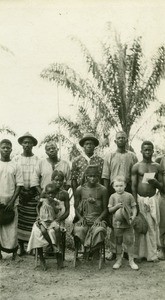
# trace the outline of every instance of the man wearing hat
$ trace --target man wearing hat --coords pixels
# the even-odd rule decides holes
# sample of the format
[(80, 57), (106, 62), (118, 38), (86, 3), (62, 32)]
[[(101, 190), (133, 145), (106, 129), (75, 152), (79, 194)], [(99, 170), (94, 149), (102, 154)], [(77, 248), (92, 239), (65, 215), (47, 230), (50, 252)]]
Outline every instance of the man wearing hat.
[(27, 131), (23, 136), (19, 137), (18, 142), (23, 148), (23, 153), (15, 158), (16, 163), (21, 167), (23, 176), (24, 187), (21, 191), (19, 196), (18, 215), (18, 238), (20, 249), (20, 254), (21, 256), (25, 254), (24, 243), (27, 243), (30, 237), (32, 226), (36, 219), (37, 214), (36, 211), (37, 200), (35, 198), (38, 193), (36, 188), (34, 185), (34, 172), (36, 165), (38, 161), (38, 157), (33, 154), (32, 148), (37, 145), (38, 141)]
[(86, 169), (88, 165), (96, 165), (98, 166), (99, 178), (99, 182), (101, 179), (102, 170), (103, 166), (103, 159), (94, 153), (95, 147), (99, 146), (99, 142), (97, 138), (91, 133), (88, 133), (84, 135), (84, 137), (79, 141), (79, 145), (84, 148), (83, 149), (83, 153), (76, 158), (74, 160), (72, 164), (71, 176), (72, 182), (73, 193), (75, 194), (76, 188), (83, 183), (84, 177), (84, 172)]

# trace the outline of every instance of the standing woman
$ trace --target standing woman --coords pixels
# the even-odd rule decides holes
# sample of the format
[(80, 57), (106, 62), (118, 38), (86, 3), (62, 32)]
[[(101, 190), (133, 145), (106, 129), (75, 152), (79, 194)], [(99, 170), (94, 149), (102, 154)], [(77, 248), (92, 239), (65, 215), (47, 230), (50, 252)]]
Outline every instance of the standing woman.
[(26, 254), (24, 246), (29, 240), (32, 227), (33, 224), (36, 220), (37, 213), (36, 211), (37, 201), (35, 198), (38, 193), (36, 188), (34, 185), (34, 180), (33, 178), (34, 174), (34, 170), (38, 161), (38, 157), (33, 154), (32, 150), (33, 146), (37, 146), (38, 141), (28, 132), (22, 136), (18, 139), (18, 143), (23, 146), (23, 153), (15, 158), (15, 160), (22, 170), (24, 186), (21, 191), (19, 196), (18, 217), (18, 240), (20, 248), (20, 256)]

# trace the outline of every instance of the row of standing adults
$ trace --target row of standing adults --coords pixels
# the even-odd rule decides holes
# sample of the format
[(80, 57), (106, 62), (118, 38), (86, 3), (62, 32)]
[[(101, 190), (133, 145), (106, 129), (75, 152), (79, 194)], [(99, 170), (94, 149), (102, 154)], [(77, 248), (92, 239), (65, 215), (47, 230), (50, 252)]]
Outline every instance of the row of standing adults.
[[(33, 147), (37, 145), (37, 140), (30, 133), (26, 133), (17, 140), (23, 148), (23, 153), (10, 161), (10, 154), (12, 150), (12, 146), (10, 141), (6, 145), (5, 140), (1, 141), (0, 148), (1, 153), (0, 170), (0, 199), (1, 203), (7, 203), (8, 207), (14, 205), (15, 209), (15, 218), (17, 218), (17, 199), (19, 194), (18, 217), (18, 236), (20, 248), (20, 255), (25, 254), (24, 242), (28, 242), (30, 235), (32, 226), (36, 219), (36, 213), (37, 197), (45, 187), (51, 180), (51, 175), (54, 170), (59, 170), (63, 172), (65, 177), (65, 188), (67, 189), (72, 186), (74, 195), (77, 187), (83, 183), (84, 179), (84, 172), (88, 165), (98, 165), (99, 180), (108, 190), (109, 196), (114, 192), (112, 184), (116, 176), (120, 175), (124, 176), (126, 183), (126, 191), (131, 192), (138, 204), (139, 208), (146, 217), (149, 224), (149, 229), (147, 235), (139, 237), (137, 245), (137, 256), (146, 258), (153, 261), (157, 259), (157, 244), (159, 244), (161, 250), (160, 254), (161, 258), (165, 258), (165, 244), (164, 240), (165, 230), (164, 218), (165, 210), (163, 192), (163, 184), (165, 187), (165, 158), (162, 158), (160, 164), (152, 162), (153, 146), (152, 142), (143, 142), (141, 152), (144, 159), (139, 164), (135, 153), (126, 150), (127, 138), (125, 132), (117, 132), (115, 141), (118, 148), (114, 153), (108, 152), (104, 159), (95, 154), (94, 150), (99, 144), (98, 139), (92, 134), (87, 134), (78, 142), (83, 149), (83, 153), (73, 161), (71, 171), (70, 170), (69, 163), (63, 160), (58, 161), (58, 150), (57, 145), (53, 142), (46, 143), (45, 150), (48, 158), (40, 160), (32, 152)], [(0, 226), (0, 243), (2, 251), (11, 252), (15, 255), (17, 248), (16, 232), (17, 222), (12, 226)], [(116, 248), (112, 229), (111, 238), (111, 259), (115, 258), (115, 250)], [(154, 173), (155, 177), (151, 179), (145, 184), (143, 182), (144, 173)], [(161, 208), (161, 216), (159, 210), (156, 190), (160, 190), (162, 195), (160, 204)], [(158, 232), (159, 230), (158, 224), (160, 220), (160, 236)]]

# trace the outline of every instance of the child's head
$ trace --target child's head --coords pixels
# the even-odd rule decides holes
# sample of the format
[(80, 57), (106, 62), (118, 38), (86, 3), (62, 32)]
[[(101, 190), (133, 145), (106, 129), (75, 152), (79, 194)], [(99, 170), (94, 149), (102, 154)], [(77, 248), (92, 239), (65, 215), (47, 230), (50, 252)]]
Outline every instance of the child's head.
[(86, 169), (85, 173), (87, 181), (88, 182), (93, 185), (95, 185), (98, 181), (99, 174), (98, 167), (97, 165), (89, 165)]
[(54, 198), (56, 194), (56, 188), (55, 184), (51, 183), (49, 184), (47, 184), (45, 188), (45, 196), (48, 198)]
[(125, 179), (124, 176), (118, 176), (114, 179), (113, 183), (113, 187), (116, 192), (116, 193), (121, 194), (124, 192), (126, 185)]
[(59, 188), (63, 186), (64, 180), (64, 175), (62, 171), (54, 170), (56, 171), (53, 171), (51, 179), (54, 184), (56, 187), (57, 188)]

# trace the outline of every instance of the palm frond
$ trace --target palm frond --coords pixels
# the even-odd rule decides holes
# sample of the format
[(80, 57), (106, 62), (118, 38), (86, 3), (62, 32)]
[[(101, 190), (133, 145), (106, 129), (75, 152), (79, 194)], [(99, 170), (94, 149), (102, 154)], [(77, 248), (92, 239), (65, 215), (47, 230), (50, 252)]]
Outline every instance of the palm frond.
[(0, 133), (4, 133), (4, 132), (13, 136), (16, 136), (16, 134), (12, 129), (7, 126), (3, 125), (0, 129)]
[(66, 118), (61, 116), (57, 118), (53, 121), (50, 123), (53, 123), (62, 125), (65, 129), (67, 129), (70, 134), (70, 136), (76, 136), (78, 138), (82, 137), (81, 127), (80, 127), (81, 125), (79, 123), (71, 121), (69, 118)]
[(93, 76), (97, 83), (98, 88), (99, 88), (103, 91), (107, 90), (106, 89), (106, 82), (105, 84), (104, 79), (102, 73), (102, 67), (100, 67), (101, 65), (96, 62), (85, 45), (85, 44), (80, 41), (77, 37), (73, 36), (70, 38), (77, 43), (80, 47), (85, 58), (86, 62), (88, 66), (88, 72), (91, 72)]

